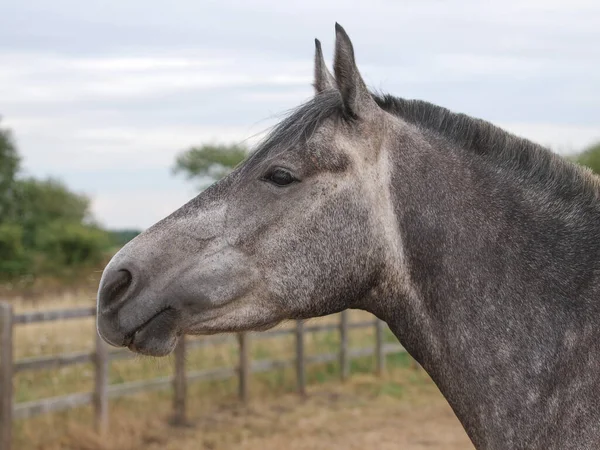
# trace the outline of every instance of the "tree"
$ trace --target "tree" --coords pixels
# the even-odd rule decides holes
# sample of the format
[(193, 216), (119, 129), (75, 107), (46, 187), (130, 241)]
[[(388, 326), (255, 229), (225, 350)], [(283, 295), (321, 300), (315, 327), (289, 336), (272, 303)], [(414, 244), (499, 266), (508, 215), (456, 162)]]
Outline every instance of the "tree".
[(6, 129), (0, 127), (0, 223), (9, 221), (13, 219), (15, 205), (16, 201), (15, 197), (16, 177), (20, 167), (20, 158), (10, 130)]
[(22, 238), (23, 231), (21, 226), (13, 223), (0, 223), (0, 281), (4, 281), (8, 279), (16, 277), (25, 273), (29, 267), (31, 262), (28, 258), (28, 255), (23, 245)]
[(54, 222), (59, 221), (67, 223), (83, 223), (91, 218), (89, 210), (90, 202), (86, 196), (71, 192), (61, 181), (54, 179), (39, 180), (32, 178), (17, 181), (17, 191), (18, 201), (16, 207), (16, 215), (19, 223), (23, 228), (23, 241), (26, 248), (32, 248), (37, 246), (36, 240), (42, 230)]
[(39, 230), (36, 245), (39, 251), (45, 256), (41, 262), (44, 273), (59, 273), (64, 268), (74, 268), (99, 264), (104, 257), (104, 253), (112, 244), (109, 234), (105, 231), (93, 226), (74, 221), (56, 220), (47, 224)]
[(124, 229), (122, 230), (109, 230), (109, 234), (113, 244), (118, 247), (121, 247), (128, 243), (131, 240), (141, 233), (141, 230), (129, 229)]
[(203, 189), (213, 182), (218, 180), (225, 176), (229, 173), (248, 156), (248, 151), (246, 147), (239, 145), (206, 144), (199, 147), (193, 147), (179, 154), (172, 169), (174, 174), (183, 173), (187, 179), (196, 179), (200, 181), (199, 188)]
[[(63, 275), (74, 269), (97, 264), (102, 261), (104, 255), (113, 245), (108, 233), (93, 224), (90, 209), (90, 200), (85, 196), (71, 191), (61, 181), (51, 178), (44, 180), (30, 178), (17, 181), (18, 201), (16, 211), (22, 245), (26, 251), (27, 273), (34, 275)], [(12, 236), (7, 233), (7, 239)], [(13, 268), (13, 273), (18, 272)]]
[(45, 180), (19, 177), (20, 159), (17, 148), (9, 130), (0, 128), (0, 280), (32, 279), (39, 275), (75, 273), (79, 267), (95, 265), (102, 261), (114, 244), (108, 232), (95, 225), (90, 210), (90, 200), (85, 196), (74, 192), (58, 180), (50, 178)]
[(573, 158), (575, 162), (588, 167), (596, 174), (600, 174), (600, 142), (598, 142), (577, 155)]

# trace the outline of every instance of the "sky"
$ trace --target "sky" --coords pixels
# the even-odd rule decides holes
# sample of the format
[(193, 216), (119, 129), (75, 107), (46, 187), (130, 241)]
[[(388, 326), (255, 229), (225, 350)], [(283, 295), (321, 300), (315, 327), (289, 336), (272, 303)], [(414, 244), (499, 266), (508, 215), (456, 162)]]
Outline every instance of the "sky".
[(170, 172), (176, 155), (190, 146), (206, 143), (254, 143), (288, 111), (312, 96), (314, 38), (320, 38), (330, 68), (337, 20), (352, 38), (359, 70), (371, 88), (406, 98), (417, 98), (486, 120), (563, 154), (579, 151), (600, 139), (600, 4), (595, 0), (506, 0), (499, 2), (460, 0), (374, 0), (355, 2), (348, 0), (287, 2), (280, 0), (177, 0), (159, 2), (150, 0), (3, 0), (0, 5), (0, 113), (3, 125), (12, 128), (28, 175), (60, 178), (73, 190), (90, 196), (94, 217), (107, 228), (147, 228), (195, 196), (195, 185)]

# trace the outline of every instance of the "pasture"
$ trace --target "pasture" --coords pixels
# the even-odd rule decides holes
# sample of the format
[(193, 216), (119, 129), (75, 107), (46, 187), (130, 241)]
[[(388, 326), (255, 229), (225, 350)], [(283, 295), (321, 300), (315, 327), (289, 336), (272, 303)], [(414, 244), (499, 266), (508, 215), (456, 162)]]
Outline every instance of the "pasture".
[[(171, 448), (176, 449), (280, 448), (283, 442), (290, 448), (369, 448), (377, 443), (378, 448), (396, 448), (402, 442), (401, 448), (473, 448), (453, 413), (425, 372), (417, 368), (405, 352), (386, 355), (386, 368), (380, 377), (373, 374), (374, 356), (361, 357), (350, 360), (350, 377), (340, 384), (340, 364), (336, 361), (307, 365), (307, 394), (304, 398), (296, 393), (296, 374), (293, 366), (252, 375), (249, 384), (249, 399), (245, 405), (238, 398), (238, 383), (236, 379), (189, 383), (187, 398), (188, 413), (186, 426), (172, 426), (172, 389), (142, 393), (109, 401), (109, 431), (102, 436), (94, 431), (93, 408), (88, 406), (14, 422), (13, 447), (17, 449), (106, 449)], [(86, 318), (77, 320), (32, 324), (15, 328), (15, 360), (91, 350), (94, 344), (94, 319)], [(16, 403), (93, 390), (94, 369), (91, 363), (55, 369), (17, 373), (14, 384)], [(111, 362), (109, 376), (110, 385), (171, 375), (173, 371), (173, 356), (161, 359), (139, 357)], [(186, 366), (188, 371), (235, 365), (240, 357), (235, 342), (227, 342), (188, 350)], [(285, 335), (270, 339), (254, 339), (250, 347), (252, 360), (288, 359), (293, 357), (295, 349), (294, 335)], [(339, 349), (340, 335), (335, 331), (305, 334), (306, 355), (314, 355)], [(73, 295), (43, 300), (43, 309), (82, 307), (93, 304), (92, 295)], [(375, 343), (374, 328), (352, 330), (348, 335), (349, 348), (366, 347)], [(20, 313), (40, 308), (28, 302), (15, 302), (15, 311)], [(327, 324), (338, 319), (333, 316), (310, 321), (307, 325)], [(373, 318), (366, 313), (351, 312), (351, 322)], [(396, 341), (387, 328), (384, 337), (387, 344)], [(351, 433), (342, 433), (348, 423), (353, 423)]]

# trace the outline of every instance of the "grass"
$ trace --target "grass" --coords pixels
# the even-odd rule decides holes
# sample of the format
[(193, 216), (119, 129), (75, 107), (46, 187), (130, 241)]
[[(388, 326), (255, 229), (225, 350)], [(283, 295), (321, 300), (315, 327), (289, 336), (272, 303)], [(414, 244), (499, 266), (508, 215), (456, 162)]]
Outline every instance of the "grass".
[[(306, 399), (293, 394), (294, 374), (289, 370), (257, 375), (251, 380), (251, 400), (245, 405), (238, 401), (236, 380), (216, 383), (195, 383), (191, 385), (188, 397), (189, 426), (183, 428), (169, 426), (171, 399), (169, 391), (136, 395), (111, 402), (110, 432), (101, 438), (92, 430), (92, 408), (85, 408), (54, 415), (41, 416), (21, 424), (16, 438), (19, 449), (58, 450), (93, 450), (174, 449), (180, 450), (241, 448), (251, 450), (285, 448), (295, 449), (370, 448), (431, 448), (462, 449), (471, 448), (460, 426), (435, 387), (422, 371), (416, 372), (408, 366), (409, 360), (388, 357), (390, 367), (383, 378), (378, 378), (369, 373), (356, 373), (345, 383), (340, 383), (336, 373), (319, 383), (310, 383)], [(413, 442), (426, 442), (425, 447), (397, 444), (413, 433)], [(322, 371), (323, 367), (313, 366), (310, 370), (311, 377)], [(445, 434), (451, 434), (447, 441), (439, 440)], [(432, 430), (436, 431), (426, 440), (422, 439)], [(376, 442), (363, 442), (370, 437)], [(432, 445), (433, 438), (440, 446)], [(361, 361), (365, 368), (369, 361)], [(378, 445), (388, 441), (388, 446)], [(395, 438), (387, 433), (396, 433)]]
[[(93, 409), (88, 406), (16, 422), (14, 428), (15, 449), (42, 449), (75, 448), (80, 449), (128, 448), (126, 442), (144, 442), (145, 448), (158, 438), (148, 435), (148, 429), (164, 429), (171, 412), (171, 393), (169, 389), (159, 392), (145, 393), (110, 401), (110, 440), (102, 439), (93, 432)], [(15, 329), (15, 359), (80, 351), (93, 351), (95, 320), (91, 319), (21, 325)], [(373, 356), (351, 359), (352, 388), (367, 398), (380, 397), (404, 399), (407, 391), (406, 384), (425, 386), (431, 384), (423, 373), (415, 373), (411, 366), (411, 358), (405, 353), (387, 355), (387, 370), (384, 378), (375, 380), (372, 374), (375, 362)], [(79, 392), (93, 391), (94, 373), (91, 363), (57, 369), (19, 373), (15, 377), (15, 403)], [(192, 383), (189, 388), (190, 417), (200, 417), (209, 411), (237, 404), (237, 379), (224, 381)], [(173, 357), (157, 359), (137, 357), (129, 360), (113, 361), (110, 366), (109, 383), (115, 384), (172, 375)], [(288, 368), (252, 375), (251, 392), (254, 403), (258, 399), (273, 399), (294, 391), (296, 382), (294, 368)], [(220, 367), (234, 367), (238, 361), (237, 346), (231, 342), (188, 350), (186, 365), (188, 371)], [(295, 355), (295, 343), (293, 334), (271, 338), (251, 340), (251, 359), (293, 359)], [(338, 331), (325, 331), (306, 334), (305, 348), (307, 355), (337, 352), (340, 344)], [(311, 364), (307, 366), (307, 382), (313, 386), (339, 384), (339, 364), (335, 363)], [(93, 305), (93, 296), (68, 295), (47, 299), (40, 303), (46, 309)], [(375, 346), (374, 327), (349, 330), (349, 348)], [(18, 301), (13, 304), (17, 312), (40, 308), (26, 301)], [(373, 318), (363, 312), (350, 311), (350, 322)], [(338, 317), (324, 317), (310, 323), (337, 322)], [(396, 342), (395, 337), (386, 328), (385, 341)], [(368, 377), (361, 382), (353, 380), (360, 375)], [(237, 438), (230, 439), (243, 439), (243, 429)], [(72, 448), (75, 437), (78, 443)]]

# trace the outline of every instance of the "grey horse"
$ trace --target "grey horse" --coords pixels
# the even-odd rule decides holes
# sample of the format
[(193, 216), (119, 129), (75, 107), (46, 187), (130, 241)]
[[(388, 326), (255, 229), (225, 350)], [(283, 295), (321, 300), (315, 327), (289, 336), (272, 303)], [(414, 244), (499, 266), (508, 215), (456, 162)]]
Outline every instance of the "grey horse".
[(386, 322), (406, 349), (432, 377), (478, 449), (600, 449), (600, 186), (595, 176), (542, 147), (483, 121), (424, 102), (371, 93), (359, 73), (351, 40), (337, 23), (333, 76), (325, 66), (319, 40), (316, 44), (314, 97), (284, 118), (237, 169), (124, 246), (107, 265), (99, 287), (97, 324), (100, 335), (113, 346), (125, 346), (137, 353), (159, 356), (171, 353), (181, 335), (265, 330), (285, 320), (323, 316), (351, 308), (369, 311)]

